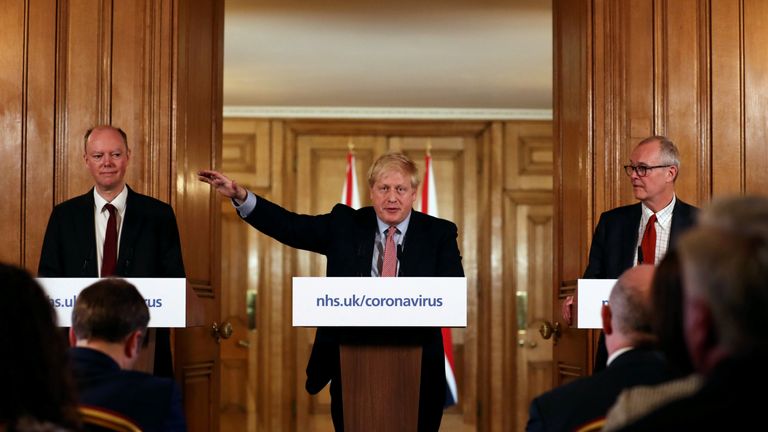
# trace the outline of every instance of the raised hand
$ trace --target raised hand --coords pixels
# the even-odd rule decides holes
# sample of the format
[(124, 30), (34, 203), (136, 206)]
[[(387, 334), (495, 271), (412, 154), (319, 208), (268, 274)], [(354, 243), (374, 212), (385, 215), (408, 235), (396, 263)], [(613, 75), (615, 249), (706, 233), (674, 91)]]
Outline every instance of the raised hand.
[(236, 199), (243, 202), (247, 197), (247, 191), (235, 182), (219, 172), (211, 170), (202, 170), (197, 173), (200, 181), (207, 183), (213, 187), (217, 192), (226, 197)]

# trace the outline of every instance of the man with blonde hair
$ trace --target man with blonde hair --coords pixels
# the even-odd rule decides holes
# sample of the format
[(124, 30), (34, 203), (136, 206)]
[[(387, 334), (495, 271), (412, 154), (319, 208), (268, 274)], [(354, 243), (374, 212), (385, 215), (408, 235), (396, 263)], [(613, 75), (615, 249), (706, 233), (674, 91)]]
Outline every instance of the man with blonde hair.
[[(391, 276), (464, 276), (457, 241), (457, 226), (450, 222), (413, 211), (413, 204), (417, 197), (418, 173), (413, 162), (401, 153), (387, 153), (376, 160), (369, 172), (369, 195), (372, 205), (356, 210), (341, 204), (334, 206), (330, 213), (314, 216), (296, 214), (255, 195), (217, 171), (206, 170), (199, 172), (199, 179), (211, 185), (222, 195), (231, 199), (241, 217), (256, 229), (289, 246), (322, 254), (327, 258), (326, 276), (368, 277)], [(408, 342), (422, 346), (421, 378), (419, 398), (418, 431), (438, 431), (441, 422), (446, 384), (441, 332), (439, 328), (419, 328), (397, 333), (387, 329), (367, 329), (360, 335), (367, 343), (376, 344), (378, 340), (391, 340), (395, 333), (399, 343)], [(339, 341), (349, 337), (351, 331), (341, 332), (335, 329), (319, 328), (308, 364), (306, 387), (309, 393), (315, 394), (331, 382), (332, 420), (337, 431), (344, 431), (339, 352)], [(409, 340), (403, 340), (405, 334)]]

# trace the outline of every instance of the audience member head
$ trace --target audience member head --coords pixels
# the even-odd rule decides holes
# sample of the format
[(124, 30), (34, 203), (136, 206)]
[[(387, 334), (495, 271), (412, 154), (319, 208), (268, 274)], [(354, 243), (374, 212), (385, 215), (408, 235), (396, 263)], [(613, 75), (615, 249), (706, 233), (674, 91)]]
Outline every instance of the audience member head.
[(669, 250), (656, 268), (653, 279), (651, 292), (652, 306), (652, 324), (653, 332), (656, 336), (659, 349), (666, 355), (668, 362), (674, 373), (683, 376), (694, 372), (685, 342), (683, 324), (683, 298), (682, 275), (679, 256), (676, 250)]
[(145, 333), (149, 320), (149, 310), (143, 297), (133, 285), (123, 279), (109, 278), (100, 280), (84, 289), (78, 296), (72, 312), (72, 327), (70, 331), (70, 342), (74, 345), (98, 350), (109, 355), (124, 369), (130, 369), (136, 361), (141, 344), (142, 337)]
[(416, 198), (416, 194), (419, 183), (418, 170), (415, 163), (402, 153), (386, 153), (377, 159), (369, 170), (368, 181), (370, 189), (370, 198), (377, 217), (388, 225), (396, 225), (402, 222), (409, 216)]
[(69, 368), (66, 346), (57, 327), (56, 315), (49, 299), (37, 282), (23, 269), (0, 263), (0, 283), (3, 297), (0, 303), (0, 345), (6, 350), (0, 357), (0, 424), (5, 423), (13, 430), (17, 422), (32, 419), (38, 422), (48, 422), (68, 428), (78, 428), (77, 401)]
[(756, 235), (768, 237), (768, 198), (756, 196), (728, 196), (715, 199), (711, 204), (700, 211), (697, 225), (716, 228), (728, 232), (740, 233), (744, 235)]
[(603, 328), (605, 335), (606, 345), (609, 355), (621, 348), (647, 346), (656, 342), (652, 330), (651, 286), (654, 270), (653, 265), (639, 265), (626, 270), (619, 278), (610, 293), (608, 305), (604, 305), (602, 309)]
[(764, 321), (768, 305), (768, 239), (763, 235), (758, 235), (746, 228), (735, 231), (727, 231), (712, 227), (699, 227), (685, 234), (679, 243), (683, 270), (684, 292), (684, 326), (687, 345), (694, 367), (705, 374), (726, 357), (746, 354), (755, 349), (768, 346), (768, 338), (764, 329)]

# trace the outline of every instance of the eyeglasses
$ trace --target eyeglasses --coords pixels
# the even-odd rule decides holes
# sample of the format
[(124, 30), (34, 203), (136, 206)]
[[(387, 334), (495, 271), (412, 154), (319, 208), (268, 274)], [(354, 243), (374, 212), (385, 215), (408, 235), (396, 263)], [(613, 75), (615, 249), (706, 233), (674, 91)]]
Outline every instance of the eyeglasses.
[(650, 166), (640, 165), (636, 166), (632, 165), (624, 165), (623, 167), (627, 175), (630, 176), (632, 175), (633, 171), (636, 172), (639, 177), (644, 177), (648, 175), (648, 171), (653, 169), (658, 168), (670, 167), (672, 165), (664, 165)]

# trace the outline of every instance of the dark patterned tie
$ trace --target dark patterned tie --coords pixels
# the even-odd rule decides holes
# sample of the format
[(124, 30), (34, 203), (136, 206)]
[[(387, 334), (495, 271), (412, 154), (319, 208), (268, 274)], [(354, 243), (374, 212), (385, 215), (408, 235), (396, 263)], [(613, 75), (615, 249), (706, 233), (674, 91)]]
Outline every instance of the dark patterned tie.
[(397, 229), (395, 226), (390, 226), (388, 230), (385, 245), (384, 257), (382, 267), (381, 277), (392, 277), (396, 276), (397, 264), (397, 254), (394, 236)]
[(641, 243), (642, 255), (642, 263), (654, 265), (655, 263), (656, 235), (655, 223), (657, 219), (656, 215), (654, 213), (647, 222)]
[(117, 226), (117, 209), (111, 204), (107, 204), (103, 207), (110, 212), (106, 230), (103, 251), (103, 257), (101, 269), (101, 277), (113, 276), (115, 270), (117, 258), (117, 239), (118, 235)]

